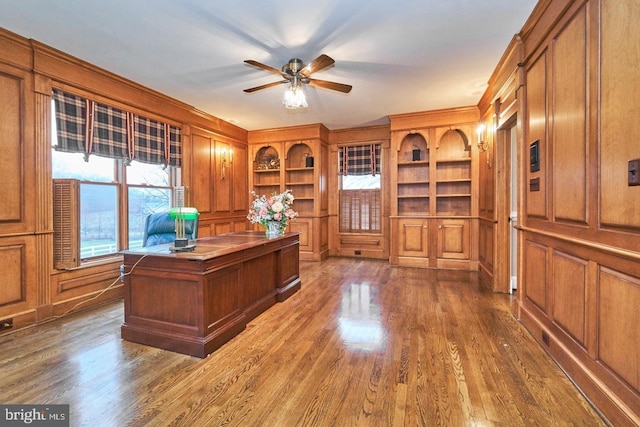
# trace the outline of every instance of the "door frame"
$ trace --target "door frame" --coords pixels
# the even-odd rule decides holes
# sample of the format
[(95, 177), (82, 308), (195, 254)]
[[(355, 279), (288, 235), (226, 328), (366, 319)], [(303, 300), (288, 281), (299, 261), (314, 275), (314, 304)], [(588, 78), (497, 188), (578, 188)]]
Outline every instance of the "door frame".
[(512, 247), (511, 242), (511, 229), (509, 219), (511, 212), (511, 135), (512, 129), (518, 125), (517, 114), (513, 114), (503, 122), (496, 131), (495, 165), (496, 169), (496, 190), (495, 195), (496, 199), (495, 236), (494, 246), (495, 250), (494, 259), (493, 292), (511, 293), (511, 279), (510, 264)]

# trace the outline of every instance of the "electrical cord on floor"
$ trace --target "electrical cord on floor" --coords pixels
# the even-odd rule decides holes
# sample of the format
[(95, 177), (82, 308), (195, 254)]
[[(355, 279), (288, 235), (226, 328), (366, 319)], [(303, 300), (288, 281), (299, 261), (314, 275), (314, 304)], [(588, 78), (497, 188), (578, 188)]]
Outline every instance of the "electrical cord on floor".
[(113, 281), (112, 283), (97, 294), (92, 297), (85, 300), (79, 302), (62, 314), (57, 316), (53, 316), (50, 320), (54, 320), (65, 316), (69, 314), (79, 306), (86, 303), (94, 300), (98, 298), (115, 286), (118, 282), (123, 281), (125, 276), (130, 275), (142, 260), (150, 254), (144, 254), (131, 268), (128, 273), (121, 272), (120, 276)]

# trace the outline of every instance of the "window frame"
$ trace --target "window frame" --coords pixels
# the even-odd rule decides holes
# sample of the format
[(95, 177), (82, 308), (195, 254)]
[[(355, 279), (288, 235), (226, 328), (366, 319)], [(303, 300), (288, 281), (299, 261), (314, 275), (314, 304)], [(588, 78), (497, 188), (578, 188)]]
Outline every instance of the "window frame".
[[(155, 188), (169, 191), (169, 205), (167, 209), (171, 207), (173, 203), (173, 197), (175, 188), (180, 186), (181, 173), (179, 168), (172, 166), (167, 166), (167, 175), (168, 181), (167, 185), (157, 185), (133, 183), (129, 184), (127, 181), (127, 168), (134, 167), (125, 165), (125, 161), (121, 159), (106, 158), (113, 162), (114, 171), (113, 181), (97, 181), (86, 179), (76, 178), (81, 186), (84, 184), (95, 185), (113, 186), (116, 187), (116, 200), (117, 205), (115, 209), (117, 213), (116, 250), (111, 253), (87, 257), (81, 257), (80, 262), (80, 266), (113, 258), (121, 251), (130, 248), (130, 243), (129, 228), (130, 220), (129, 197), (130, 189), (140, 188), (145, 189)], [(78, 200), (79, 215), (82, 217), (81, 200)], [(79, 237), (78, 247), (82, 248), (81, 239), (83, 238)], [(99, 157), (101, 156), (93, 155), (89, 157), (89, 163), (92, 157)], [(77, 161), (84, 161), (80, 155)], [(54, 167), (52, 163), (52, 180)], [(55, 151), (53, 144), (50, 150)], [(61, 176), (55, 178), (70, 178)], [(74, 153), (64, 153), (67, 154), (76, 154)]]
[[(168, 182), (166, 186), (134, 183), (128, 183), (126, 177), (126, 170), (133, 166), (124, 166), (123, 188), (121, 200), (121, 205), (125, 208), (126, 227), (123, 227), (121, 231), (126, 236), (126, 240), (122, 241), (126, 243), (126, 247), (132, 250), (130, 239), (130, 217), (129, 200), (130, 190), (139, 188), (144, 189), (160, 189), (169, 191), (169, 204), (168, 208), (172, 207), (174, 201), (175, 189), (181, 185), (180, 180), (180, 168), (172, 166), (167, 166), (167, 173)], [(124, 163), (121, 160), (120, 163)]]
[[(372, 147), (372, 154), (375, 153), (374, 145), (379, 145), (378, 159), (379, 163), (376, 165), (372, 165), (373, 169), (371, 175), (378, 176), (378, 187), (374, 188), (368, 187), (344, 189), (344, 178), (348, 176), (365, 176), (362, 174), (348, 175), (346, 165), (340, 154), (338, 156), (338, 232), (341, 234), (356, 234), (360, 235), (367, 234), (381, 235), (383, 232), (383, 188), (384, 184), (382, 163), (383, 165), (383, 146), (382, 142), (377, 141), (365, 144), (359, 143), (339, 146), (338, 151), (343, 152), (354, 150), (369, 145)], [(345, 200), (346, 196), (350, 199), (349, 204), (349, 209), (350, 215), (348, 220), (343, 220), (343, 213)], [(359, 203), (355, 210), (352, 204), (354, 200), (358, 200)], [(367, 218), (367, 221), (362, 221), (364, 214)], [(363, 229), (362, 224), (366, 222), (367, 227)], [(356, 213), (358, 214), (358, 219), (353, 216)], [(348, 222), (349, 227), (343, 226)], [(357, 223), (357, 227), (352, 226)], [(371, 201), (375, 201), (374, 205)]]

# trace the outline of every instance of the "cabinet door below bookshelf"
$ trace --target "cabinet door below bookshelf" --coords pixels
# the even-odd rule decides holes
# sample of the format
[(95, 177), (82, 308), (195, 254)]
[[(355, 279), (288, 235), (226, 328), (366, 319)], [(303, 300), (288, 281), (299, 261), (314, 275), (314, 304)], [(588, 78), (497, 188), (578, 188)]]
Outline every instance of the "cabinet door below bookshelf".
[(469, 260), (470, 232), (470, 221), (467, 219), (440, 219), (438, 222), (438, 258), (444, 259), (461, 260)]
[(426, 259), (429, 255), (428, 232), (428, 220), (417, 218), (404, 218), (398, 220), (399, 246), (398, 251), (398, 255), (402, 257), (417, 257)]

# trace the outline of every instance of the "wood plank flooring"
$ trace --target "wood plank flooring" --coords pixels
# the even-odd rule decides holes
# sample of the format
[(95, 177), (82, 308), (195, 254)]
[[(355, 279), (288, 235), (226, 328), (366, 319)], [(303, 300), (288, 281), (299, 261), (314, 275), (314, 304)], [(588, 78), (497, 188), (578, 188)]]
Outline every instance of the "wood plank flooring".
[(302, 290), (286, 301), (275, 305), (250, 323), (245, 331), (204, 360), (120, 340), (120, 329), (123, 319), (123, 303), (118, 302), (0, 337), (0, 403), (45, 404), (70, 403), (71, 426), (493, 426), (606, 425), (569, 380), (509, 312), (510, 296), (481, 290), (475, 273), (390, 267), (387, 261), (340, 258), (329, 258), (326, 262), (301, 262)]

